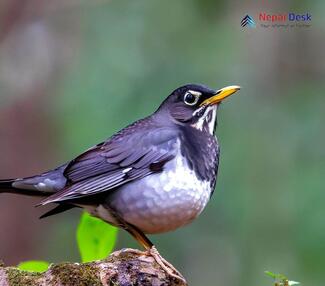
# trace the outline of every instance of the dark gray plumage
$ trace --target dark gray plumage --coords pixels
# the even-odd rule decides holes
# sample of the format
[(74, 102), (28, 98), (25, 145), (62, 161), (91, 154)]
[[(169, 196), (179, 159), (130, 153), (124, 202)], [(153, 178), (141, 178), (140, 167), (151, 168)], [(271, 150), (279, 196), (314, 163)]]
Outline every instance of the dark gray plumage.
[(192, 84), (183, 86), (173, 91), (153, 114), (130, 125), (103, 142), (91, 148), (71, 161), (51, 171), (28, 178), (0, 181), (0, 192), (6, 192), (30, 195), (38, 195), (44, 198), (39, 205), (54, 203), (59, 204), (56, 208), (43, 216), (49, 216), (76, 207), (81, 207), (112, 224), (123, 227), (136, 237), (142, 232), (153, 233), (171, 230), (192, 221), (204, 208), (215, 187), (219, 161), (219, 145), (214, 135), (218, 102), (240, 88), (230, 87), (216, 91), (201, 85)]

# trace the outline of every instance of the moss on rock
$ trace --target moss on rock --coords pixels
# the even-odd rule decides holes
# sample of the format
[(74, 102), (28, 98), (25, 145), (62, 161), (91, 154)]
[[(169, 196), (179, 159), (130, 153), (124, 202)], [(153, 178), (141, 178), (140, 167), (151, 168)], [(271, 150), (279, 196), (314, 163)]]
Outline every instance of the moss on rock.
[(69, 285), (92, 286), (101, 286), (102, 284), (100, 280), (98, 268), (94, 263), (79, 264), (73, 263), (75, 264), (64, 263), (62, 264), (56, 264), (50, 267), (50, 272), (53, 278), (53, 282), (56, 286), (56, 284)]
[(135, 250), (130, 249), (126, 249), (112, 254), (106, 259), (101, 261), (96, 261), (88, 263), (65, 263), (53, 264), (44, 272), (31, 272), (25, 271), (12, 267), (0, 267), (0, 282), (1, 286), (68, 286), (115, 286), (136, 285), (149, 286), (153, 285), (158, 286), (186, 286), (187, 284), (170, 277), (166, 273), (156, 262), (153, 258)]
[(41, 277), (42, 273), (34, 272), (22, 271), (18, 269), (13, 267), (8, 267), (10, 268), (6, 268), (6, 272), (9, 285), (10, 286), (28, 286), (35, 285), (35, 282)]

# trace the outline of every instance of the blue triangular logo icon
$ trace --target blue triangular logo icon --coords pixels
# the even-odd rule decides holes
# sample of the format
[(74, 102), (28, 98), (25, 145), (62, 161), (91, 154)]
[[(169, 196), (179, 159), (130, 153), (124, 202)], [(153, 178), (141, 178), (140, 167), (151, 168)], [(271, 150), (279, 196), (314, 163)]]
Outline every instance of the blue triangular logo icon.
[(252, 17), (248, 15), (246, 15), (241, 21), (241, 25), (242, 27), (246, 27), (246, 26), (251, 28), (255, 28), (256, 26), (255, 22), (253, 18), (254, 17)]

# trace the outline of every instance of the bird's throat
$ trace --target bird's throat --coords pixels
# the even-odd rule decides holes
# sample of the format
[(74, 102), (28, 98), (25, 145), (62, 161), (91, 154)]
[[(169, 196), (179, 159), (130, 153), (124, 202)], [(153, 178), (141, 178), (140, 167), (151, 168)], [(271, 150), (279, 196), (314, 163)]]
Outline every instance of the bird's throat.
[(217, 107), (216, 105), (212, 106), (208, 106), (205, 110), (202, 116), (198, 117), (196, 121), (191, 124), (192, 127), (196, 129), (204, 132), (208, 132), (209, 134), (213, 135), (215, 130), (216, 125)]

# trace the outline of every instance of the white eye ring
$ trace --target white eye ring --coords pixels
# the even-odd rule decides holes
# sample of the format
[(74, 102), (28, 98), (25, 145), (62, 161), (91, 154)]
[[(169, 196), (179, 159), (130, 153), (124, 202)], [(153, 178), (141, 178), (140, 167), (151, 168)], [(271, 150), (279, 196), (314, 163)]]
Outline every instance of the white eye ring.
[[(194, 106), (193, 105), (197, 104), (198, 100), (199, 100), (200, 94), (188, 91), (187, 91), (184, 96), (184, 103), (190, 106)], [(186, 99), (187, 95), (188, 97), (189, 95), (194, 97), (194, 101), (192, 102), (188, 102)]]

